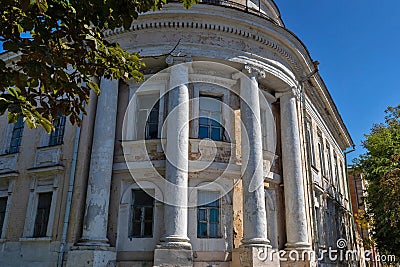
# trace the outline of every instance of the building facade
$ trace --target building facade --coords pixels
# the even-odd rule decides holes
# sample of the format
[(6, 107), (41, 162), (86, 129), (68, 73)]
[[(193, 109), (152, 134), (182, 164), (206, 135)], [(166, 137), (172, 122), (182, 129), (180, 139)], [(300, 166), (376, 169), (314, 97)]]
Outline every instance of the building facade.
[[(352, 140), (308, 50), (300, 40), (285, 27), (276, 4), (271, 0), (256, 1), (203, 1), (186, 11), (179, 3), (169, 3), (162, 10), (141, 15), (130, 28), (106, 32), (106, 38), (129, 51), (140, 53), (145, 64), (145, 83), (99, 79), (101, 96), (92, 95), (81, 127), (72, 126), (63, 115), (54, 121), (56, 131), (49, 135), (40, 129), (28, 130), (21, 117), (16, 124), (8, 124), (6, 115), (0, 118), (1, 153), (0, 160), (0, 266), (295, 266), (357, 266), (357, 259), (330, 259), (323, 255), (318, 259), (298, 257), (292, 260), (289, 256), (317, 254), (329, 248), (352, 249), (356, 247), (346, 173), (345, 150), (352, 145)], [(273, 255), (265, 260), (264, 254)]]

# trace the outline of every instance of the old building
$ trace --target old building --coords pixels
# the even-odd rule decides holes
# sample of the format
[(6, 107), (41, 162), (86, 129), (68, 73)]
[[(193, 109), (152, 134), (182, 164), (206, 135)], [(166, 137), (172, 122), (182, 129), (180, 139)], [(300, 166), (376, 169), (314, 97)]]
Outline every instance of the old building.
[(379, 254), (375, 246), (374, 242), (372, 238), (371, 227), (365, 219), (363, 219), (363, 214), (367, 208), (364, 197), (365, 199), (367, 192), (368, 183), (365, 179), (362, 172), (356, 170), (353, 166), (348, 168), (348, 181), (352, 207), (352, 211), (356, 226), (356, 235), (359, 245), (363, 246), (363, 249), (368, 250), (368, 254), (366, 254), (365, 261), (365, 266), (382, 266), (379, 260)]
[[(321, 259), (305, 258), (290, 259), (289, 255), (318, 253), (329, 248), (354, 249), (355, 244), (349, 195), (345, 169), (345, 150), (352, 145), (352, 141), (337, 109), (304, 44), (285, 27), (276, 4), (272, 0), (250, 1), (210, 1), (206, 0), (185, 11), (179, 3), (169, 3), (162, 10), (141, 15), (128, 30), (121, 29), (105, 34), (110, 41), (118, 42), (123, 48), (140, 53), (146, 65), (146, 80), (142, 85), (131, 81), (99, 80), (102, 93), (99, 97), (93, 94), (81, 127), (72, 126), (63, 115), (54, 121), (57, 130), (50, 135), (39, 129), (29, 131), (21, 118), (16, 124), (7, 124), (6, 115), (0, 118), (1, 153), (0, 158), (0, 266), (266, 266), (305, 266), (317, 263), (321, 266), (356, 265), (356, 259), (333, 260), (323, 255)], [(284, 251), (282, 261), (274, 251)], [(262, 259), (263, 253), (270, 253), (273, 257)], [(13, 57), (7, 53), (0, 56), (7, 58)]]

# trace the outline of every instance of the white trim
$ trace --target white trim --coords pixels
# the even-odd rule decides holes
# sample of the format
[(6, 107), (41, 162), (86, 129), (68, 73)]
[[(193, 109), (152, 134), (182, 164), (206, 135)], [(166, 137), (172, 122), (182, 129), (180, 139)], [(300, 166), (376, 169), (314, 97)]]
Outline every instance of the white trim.
[[(160, 186), (150, 181), (140, 181), (140, 186), (131, 180), (123, 180), (121, 183), (121, 195), (119, 203), (117, 231), (116, 249), (119, 251), (153, 251), (156, 244), (158, 243), (163, 232), (163, 203), (162, 205), (163, 195)], [(147, 190), (145, 189), (154, 190), (155, 195), (153, 219), (153, 237), (137, 238), (129, 238), (130, 215), (131, 199), (132, 195), (130, 190), (135, 189), (141, 189)]]
[(224, 129), (224, 136), (226, 131), (230, 134), (228, 140), (224, 140), (227, 142), (231, 142), (235, 138), (233, 129), (228, 128), (232, 127), (231, 122), (230, 109), (229, 111), (230, 103), (230, 91), (224, 85), (202, 82), (200, 83), (193, 84), (193, 90), (192, 109), (192, 116), (190, 119), (194, 119), (192, 123), (193, 127), (190, 131), (190, 135), (194, 138), (198, 138), (198, 132), (199, 128), (198, 119), (193, 118), (198, 118), (199, 116), (200, 103), (199, 102), (200, 94), (208, 94), (211, 96), (222, 96), (222, 126)]
[(149, 94), (158, 94), (160, 99), (159, 108), (158, 136), (158, 138), (162, 138), (162, 128), (164, 120), (165, 108), (165, 97), (161, 97), (165, 95), (167, 83), (160, 81), (156, 82), (150, 81), (145, 83), (141, 85), (137, 85), (137, 84), (129, 86), (130, 90), (129, 95), (129, 102), (127, 110), (127, 114), (125, 120), (125, 126), (124, 133), (125, 131), (124, 140), (137, 140), (137, 105), (137, 96)]
[(7, 197), (7, 201), (6, 206), (5, 215), (2, 229), (0, 229), (0, 240), (3, 239), (5, 239), (7, 226), (11, 203), (12, 197), (12, 192), (14, 184), (14, 180), (13, 179), (9, 179), (8, 180), (2, 182), (4, 183), (8, 183), (8, 185), (6, 185), (6, 190), (0, 190), (0, 197)]
[[(23, 238), (26, 238), (30, 240), (34, 240), (39, 238), (32, 238), (33, 234), (38, 202), (38, 197), (40, 193), (52, 192), (52, 199), (50, 209), (49, 218), (47, 226), (46, 237), (51, 239), (53, 227), (56, 204), (57, 199), (58, 177), (56, 176), (43, 178), (45, 177), (34, 177), (31, 179), (29, 200), (26, 214), (23, 234)], [(39, 240), (44, 240), (41, 236)]]

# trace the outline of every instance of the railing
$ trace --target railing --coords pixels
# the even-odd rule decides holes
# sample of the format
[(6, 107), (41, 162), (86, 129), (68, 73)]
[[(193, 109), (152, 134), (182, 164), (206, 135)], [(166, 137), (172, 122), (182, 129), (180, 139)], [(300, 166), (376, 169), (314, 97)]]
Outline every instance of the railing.
[[(261, 13), (260, 4), (258, 9), (249, 6), (248, 4), (249, 0), (246, 0), (246, 5), (237, 2), (226, 0), (199, 0), (199, 4), (203, 4), (214, 5), (222, 6), (239, 10), (249, 13), (250, 13), (268, 20), (275, 24), (279, 24), (277, 22), (272, 19), (266, 14), (262, 12)], [(170, 0), (167, 2), (181, 2), (178, 0)]]

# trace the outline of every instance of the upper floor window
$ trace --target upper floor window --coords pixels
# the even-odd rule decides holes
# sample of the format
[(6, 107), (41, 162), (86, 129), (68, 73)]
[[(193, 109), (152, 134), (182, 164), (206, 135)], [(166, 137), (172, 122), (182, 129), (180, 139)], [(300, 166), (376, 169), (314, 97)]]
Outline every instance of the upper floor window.
[(216, 238), (220, 237), (220, 205), (219, 192), (213, 191), (198, 191), (198, 199), (197, 220), (197, 238)]
[(60, 115), (53, 121), (53, 125), (55, 128), (55, 130), (51, 132), (49, 140), (49, 145), (58, 145), (63, 143), (64, 134), (65, 128), (66, 118), (64, 115)]
[(11, 137), (11, 140), (9, 150), (8, 152), (11, 153), (16, 153), (20, 151), (20, 149), (22, 138), (24, 127), (24, 125), (23, 116), (20, 116), (17, 121), (14, 125)]
[(320, 164), (320, 168), (322, 176), (326, 176), (325, 165), (325, 159), (323, 151), (323, 141), (321, 133), (318, 133), (318, 151)]
[(132, 189), (131, 213), (130, 228), (129, 233), (129, 237), (141, 238), (145, 238), (145, 237), (149, 238), (153, 237), (153, 231), (154, 209), (154, 199), (144, 191), (141, 189)]
[(53, 193), (51, 192), (46, 192), (42, 193), (38, 193), (38, 202), (36, 211), (36, 215), (33, 234), (33, 237), (46, 237), (47, 235), (47, 231), (50, 214), (50, 210), (51, 206)]
[(306, 124), (306, 135), (308, 146), (308, 150), (312, 165), (315, 166), (315, 162), (316, 162), (315, 158), (314, 143), (312, 127), (311, 121), (307, 119)]
[(327, 169), (328, 167), (327, 172), (328, 177), (329, 175), (328, 179), (331, 179), (331, 183), (333, 183), (332, 179), (333, 179), (332, 171), (332, 167), (331, 152), (329, 144), (328, 143), (326, 144), (327, 166), (328, 164)]
[(200, 94), (199, 107), (199, 129), (198, 138), (207, 138), (218, 141), (222, 141), (224, 133), (222, 123), (222, 97), (218, 96), (214, 96), (202, 94)]
[(154, 139), (158, 138), (159, 132), (158, 127), (159, 129), (159, 93), (155, 94), (143, 94), (137, 96), (137, 107), (136, 128), (137, 126), (136, 136), (138, 140), (146, 139)]
[(268, 131), (267, 127), (268, 127), (266, 115), (266, 110), (264, 109), (260, 109), (260, 120), (262, 136), (262, 140), (263, 150), (268, 150)]
[(340, 192), (339, 174), (339, 172), (338, 161), (337, 156), (335, 152), (334, 157), (334, 170), (335, 184), (338, 192)]

